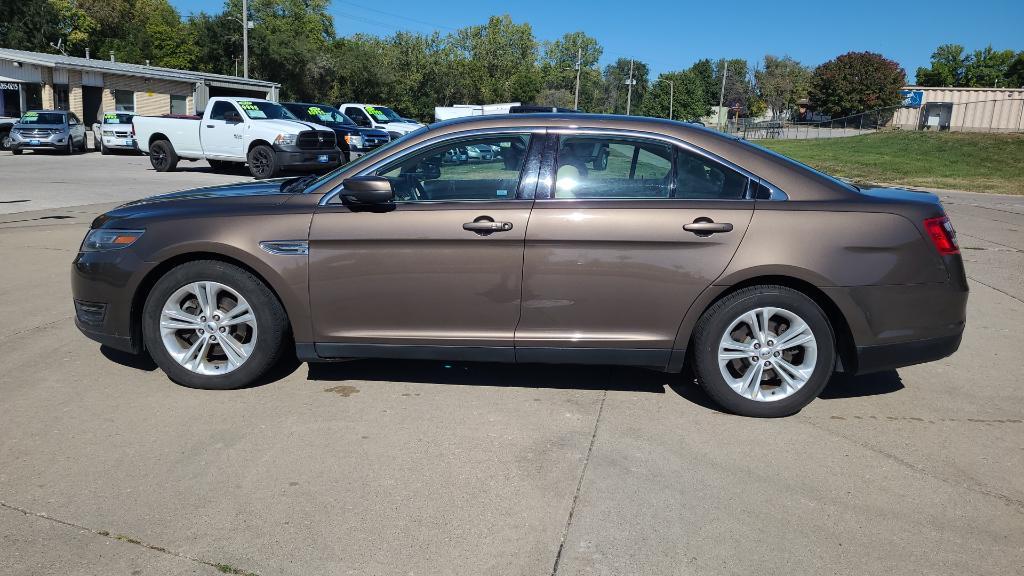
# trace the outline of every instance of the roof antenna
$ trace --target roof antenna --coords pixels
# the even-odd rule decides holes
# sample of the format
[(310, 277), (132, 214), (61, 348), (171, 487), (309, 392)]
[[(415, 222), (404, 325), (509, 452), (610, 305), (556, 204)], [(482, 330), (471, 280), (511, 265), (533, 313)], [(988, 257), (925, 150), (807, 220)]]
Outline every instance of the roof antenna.
[(59, 51), (62, 55), (67, 56), (67, 53), (63, 47), (63, 39), (59, 38), (57, 43), (50, 42), (50, 46)]

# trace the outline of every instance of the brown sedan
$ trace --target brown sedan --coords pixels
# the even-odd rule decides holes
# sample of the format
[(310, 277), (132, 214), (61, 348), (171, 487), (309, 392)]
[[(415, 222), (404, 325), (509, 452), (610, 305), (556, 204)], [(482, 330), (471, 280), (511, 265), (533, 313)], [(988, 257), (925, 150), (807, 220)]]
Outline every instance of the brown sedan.
[(150, 356), (173, 380), (189, 387), (227, 389), (255, 383), (292, 348), (305, 362), (362, 357), (537, 363), (620, 364), (677, 372), (689, 361), (706, 391), (728, 411), (757, 417), (793, 414), (819, 394), (834, 372), (859, 374), (939, 359), (956, 351), (964, 328), (968, 287), (953, 228), (935, 195), (888, 189), (859, 189), (751, 144), (697, 126), (662, 120), (605, 116), (547, 114), (496, 116), (450, 121), (419, 130), (322, 177), (256, 182), (168, 194), (128, 204), (96, 218), (73, 265), (73, 293), (79, 329), (104, 345)]

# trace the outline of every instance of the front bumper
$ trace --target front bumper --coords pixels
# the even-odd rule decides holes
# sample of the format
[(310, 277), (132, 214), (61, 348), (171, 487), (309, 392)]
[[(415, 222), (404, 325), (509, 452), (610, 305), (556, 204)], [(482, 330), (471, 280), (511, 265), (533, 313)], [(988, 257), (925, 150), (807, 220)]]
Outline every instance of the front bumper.
[(11, 150), (62, 150), (66, 148), (67, 144), (67, 136), (54, 136), (47, 138), (26, 138), (19, 135), (11, 135)]
[(102, 143), (105, 148), (112, 149), (135, 150), (137, 149), (137, 141), (133, 138), (128, 138), (112, 136), (102, 136)]
[(141, 337), (132, 321), (135, 289), (152, 265), (139, 259), (132, 250), (117, 250), (79, 253), (73, 261), (71, 275), (71, 288), (76, 317), (76, 325), (85, 336), (109, 347), (131, 353), (140, 353), (143, 347)]
[(290, 147), (277, 147), (276, 152), (279, 166), (284, 169), (305, 169), (310, 170), (335, 168), (342, 162), (342, 155), (340, 150), (336, 148), (331, 150), (303, 150), (288, 146)]

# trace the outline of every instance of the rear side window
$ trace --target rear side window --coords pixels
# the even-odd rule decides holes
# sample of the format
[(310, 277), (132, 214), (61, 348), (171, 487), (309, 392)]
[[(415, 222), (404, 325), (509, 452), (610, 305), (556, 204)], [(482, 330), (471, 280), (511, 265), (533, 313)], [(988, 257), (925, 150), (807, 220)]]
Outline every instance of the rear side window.
[(606, 199), (669, 198), (671, 193), (672, 149), (666, 144), (654, 141), (585, 136), (561, 138), (557, 154), (556, 175), (554, 198)]
[(747, 184), (747, 177), (727, 167), (706, 158), (683, 149), (678, 149), (676, 157), (676, 188), (674, 197), (684, 199), (737, 200), (745, 197)]
[(741, 199), (746, 195), (747, 178), (734, 170), (690, 151), (655, 140), (594, 136), (572, 136), (561, 138), (557, 154), (554, 199), (692, 199), (696, 200)]

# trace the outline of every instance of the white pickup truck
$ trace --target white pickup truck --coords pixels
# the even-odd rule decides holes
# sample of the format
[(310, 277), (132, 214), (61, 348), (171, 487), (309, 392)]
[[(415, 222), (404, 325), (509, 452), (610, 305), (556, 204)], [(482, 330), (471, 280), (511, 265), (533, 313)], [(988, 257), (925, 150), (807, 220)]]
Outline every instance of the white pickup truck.
[(163, 117), (135, 116), (134, 123), (137, 143), (140, 150), (149, 155), (153, 168), (162, 172), (175, 170), (179, 159), (197, 160), (206, 159), (215, 170), (224, 168), (233, 163), (246, 163), (256, 179), (273, 178), (283, 169), (316, 169), (331, 168), (340, 164), (341, 152), (337, 146), (335, 132), (327, 127), (299, 120), (280, 104), (272, 101), (237, 97), (215, 97), (210, 99), (203, 117)]
[(384, 106), (359, 103), (345, 103), (339, 105), (338, 109), (351, 119), (359, 126), (387, 131), (392, 140), (399, 138), (424, 126), (424, 124), (402, 117), (391, 109)]

